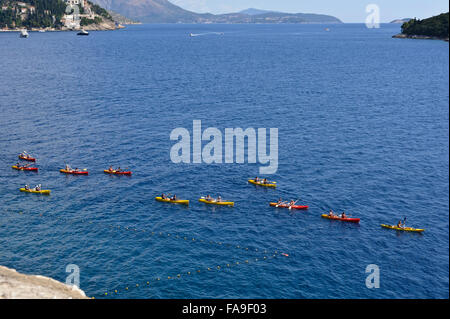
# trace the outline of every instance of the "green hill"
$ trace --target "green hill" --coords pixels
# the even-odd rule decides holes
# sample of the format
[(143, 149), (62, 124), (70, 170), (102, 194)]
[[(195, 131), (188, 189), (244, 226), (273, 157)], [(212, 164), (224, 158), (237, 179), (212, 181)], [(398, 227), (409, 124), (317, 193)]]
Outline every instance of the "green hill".
[(448, 12), (433, 17), (421, 20), (417, 19), (413, 19), (405, 23), (401, 26), (402, 34), (409, 36), (423, 36), (443, 38), (449, 38), (449, 14)]
[(0, 0), (0, 28), (22, 28), (53, 27), (58, 28), (62, 27), (61, 19), (65, 13), (66, 5), (64, 1), (60, 0), (23, 0), (19, 1), (5, 0)]
[(111, 30), (115, 29), (115, 25), (110, 14), (100, 6), (89, 1), (83, 1), (84, 6), (78, 5), (79, 11), (79, 17), (78, 24), (70, 12), (66, 12), (67, 5), (65, 1), (61, 0), (0, 0), (0, 29), (8, 30), (29, 29), (69, 30), (74, 28), (76, 29), (81, 27), (93, 30)]

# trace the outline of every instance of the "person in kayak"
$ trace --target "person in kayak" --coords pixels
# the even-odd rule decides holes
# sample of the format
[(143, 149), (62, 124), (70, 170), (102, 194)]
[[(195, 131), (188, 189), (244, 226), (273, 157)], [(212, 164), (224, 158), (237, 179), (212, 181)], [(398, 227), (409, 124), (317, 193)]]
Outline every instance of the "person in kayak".
[(113, 166), (112, 168), (111, 164), (108, 170), (111, 172), (113, 171)]
[(16, 163), (15, 167), (16, 166), (19, 170), (21, 168), (20, 163)]
[(163, 193), (162, 192), (161, 197), (162, 199), (166, 199), (166, 195)]
[(334, 213), (332, 210), (333, 209), (330, 209), (329, 214), (330, 217), (334, 217), (335, 214)]
[(28, 184), (24, 186), (25, 190), (30, 190), (30, 188)]
[(341, 215), (341, 218), (347, 218), (347, 216), (344, 211), (343, 211)]
[(206, 195), (205, 199), (208, 201), (212, 201), (212, 197), (208, 194), (209, 195)]
[(397, 227), (400, 228), (404, 228), (405, 224), (401, 222), (403, 221), (399, 220), (397, 224)]
[(254, 181), (257, 182), (259, 182), (259, 178), (257, 177), (255, 177)]
[(41, 189), (41, 184), (37, 184), (39, 185), (36, 185), (35, 189), (36, 191), (40, 191)]
[(176, 201), (177, 199), (176, 194), (174, 194), (171, 199), (171, 200)]
[(222, 199), (220, 195), (219, 195), (216, 201), (218, 202), (222, 202)]
[(282, 198), (279, 198), (277, 202), (277, 204), (282, 204), (283, 200), (282, 202)]
[(267, 178), (264, 178), (262, 182), (264, 183), (262, 184), (267, 184), (268, 183)]
[(289, 204), (288, 203), (289, 207), (292, 207), (295, 203), (294, 199), (293, 201), (292, 199)]
[(116, 170), (116, 172), (121, 172), (121, 168), (119, 166)]
[(71, 169), (69, 165), (67, 163), (65, 166), (65, 170), (68, 171), (72, 170)]

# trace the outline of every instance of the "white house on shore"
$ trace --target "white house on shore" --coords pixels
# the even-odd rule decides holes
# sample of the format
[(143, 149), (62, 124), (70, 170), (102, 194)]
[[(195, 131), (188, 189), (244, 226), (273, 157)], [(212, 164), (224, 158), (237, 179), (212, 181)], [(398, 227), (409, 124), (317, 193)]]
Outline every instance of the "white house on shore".
[(65, 2), (69, 5), (79, 5), (84, 8), (86, 5), (86, 0), (66, 0)]
[[(96, 15), (92, 11), (90, 7), (87, 3), (87, 0), (65, 0), (67, 7), (66, 12), (71, 14), (65, 14), (62, 19), (62, 22), (66, 28), (73, 29), (80, 29), (81, 27), (80, 23), (82, 18), (94, 19)], [(79, 10), (78, 7), (84, 8), (82, 15), (79, 11), (77, 12), (76, 10)], [(73, 12), (72, 11), (73, 8), (76, 8)]]

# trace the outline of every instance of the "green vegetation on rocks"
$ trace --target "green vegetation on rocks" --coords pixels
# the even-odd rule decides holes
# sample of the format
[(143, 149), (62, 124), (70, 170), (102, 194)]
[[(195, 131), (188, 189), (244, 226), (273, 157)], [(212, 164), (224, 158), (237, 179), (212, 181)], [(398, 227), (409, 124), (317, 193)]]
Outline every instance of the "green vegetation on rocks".
[[(19, 28), (23, 27), (27, 28), (50, 27), (58, 28), (62, 26), (60, 21), (65, 12), (66, 6), (65, 2), (61, 0), (21, 0), (20, 3), (18, 1), (6, 0), (0, 0), (0, 28)], [(25, 8), (21, 3), (25, 4), (29, 7), (33, 7), (35, 9), (22, 14), (22, 10)]]
[[(0, 0), (0, 29), (7, 31), (12, 30), (28, 29), (33, 30), (39, 29), (60, 30), (69, 30), (81, 27), (92, 30), (113, 30), (117, 28), (109, 12), (97, 4), (88, 1), (83, 5), (78, 5), (79, 11), (74, 10), (67, 10), (68, 6), (65, 0)], [(78, 19), (75, 19), (74, 12), (79, 14)]]
[(404, 23), (401, 28), (402, 34), (410, 36), (425, 36), (443, 38), (449, 38), (449, 13), (444, 13), (439, 15), (429, 18), (421, 20), (417, 19), (413, 19), (409, 21)]

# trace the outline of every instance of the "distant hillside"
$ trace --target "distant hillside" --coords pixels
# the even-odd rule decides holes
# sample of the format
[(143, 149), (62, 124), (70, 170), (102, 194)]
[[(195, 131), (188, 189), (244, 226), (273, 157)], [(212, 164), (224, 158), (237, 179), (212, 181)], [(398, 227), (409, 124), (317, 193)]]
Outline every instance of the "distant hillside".
[(390, 22), (391, 23), (393, 23), (402, 24), (411, 20), (411, 18), (405, 18), (401, 19), (396, 19)]
[(237, 19), (236, 23), (343, 23), (337, 18), (332, 16), (320, 14), (302, 13), (292, 13), (272, 12), (268, 12), (262, 14), (252, 15), (250, 20), (246, 19)]
[(208, 13), (201, 14), (189, 11), (173, 4), (167, 0), (92, 0), (101, 6), (132, 19), (140, 21), (144, 23), (341, 23), (341, 21), (333, 16), (317, 14), (307, 14), (301, 13), (293, 14), (267, 11), (256, 9), (249, 9), (242, 12), (216, 15)]
[(135, 20), (130, 19), (120, 14), (113, 11), (108, 11), (108, 12), (111, 16), (113, 20), (114, 21), (120, 24), (140, 24), (140, 22)]
[(401, 27), (402, 33), (393, 37), (400, 38), (430, 38), (443, 39), (448, 41), (449, 37), (449, 13), (447, 12), (433, 17), (421, 20), (415, 18), (409, 21), (404, 23)]
[(254, 8), (248, 8), (250, 9), (243, 10), (238, 13), (249, 15), (257, 15), (272, 12), (272, 11), (256, 9)]
[(118, 13), (128, 18), (147, 23), (178, 23), (176, 22), (192, 23), (196, 22), (202, 15), (182, 9), (166, 0), (93, 0), (94, 2), (107, 9)]

